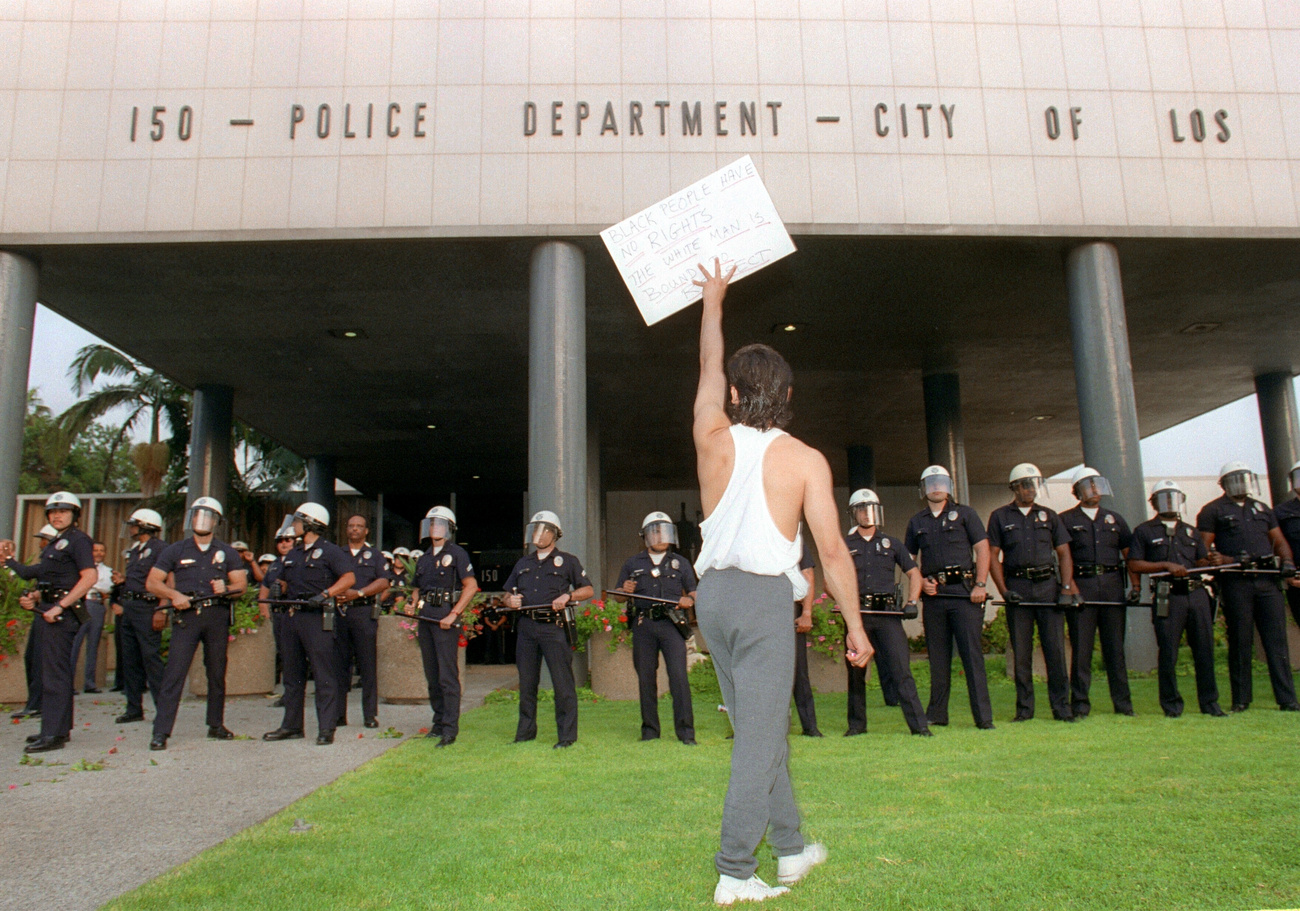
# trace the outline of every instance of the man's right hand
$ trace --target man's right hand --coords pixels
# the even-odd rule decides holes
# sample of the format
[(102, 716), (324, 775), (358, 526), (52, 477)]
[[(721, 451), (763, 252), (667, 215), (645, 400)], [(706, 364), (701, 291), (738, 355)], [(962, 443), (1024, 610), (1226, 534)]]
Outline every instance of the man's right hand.
[(849, 632), (846, 636), (846, 656), (853, 666), (861, 668), (866, 667), (875, 652), (864, 630), (859, 629)]
[(622, 591), (629, 594), (635, 593), (637, 585), (636, 580), (629, 579), (624, 581), (621, 587)]
[(1216, 550), (1211, 550), (1209, 553), (1209, 564), (1213, 566), (1220, 566), (1230, 561)]
[(1185, 577), (1188, 573), (1187, 568), (1179, 564), (1171, 562), (1167, 562), (1163, 564), (1164, 569), (1172, 575), (1176, 577)]
[(111, 604), (111, 609), (114, 616), (122, 616), (124, 612), (124, 609), (122, 605), (117, 603)]
[(721, 273), (720, 260), (715, 257), (714, 266), (714, 272), (711, 276), (703, 264), (697, 264), (697, 267), (704, 277), (703, 281), (696, 279), (692, 283), (701, 289), (704, 307), (719, 306), (725, 297), (727, 286), (738, 268), (734, 264), (724, 278)]
[(1017, 592), (1012, 590), (1008, 590), (1003, 593), (1003, 601), (1009, 606), (1017, 606), (1023, 601), (1022, 596)]
[(989, 595), (986, 588), (976, 586), (978, 587), (973, 587), (970, 593), (970, 601), (975, 604), (983, 604)]
[(933, 578), (928, 576), (923, 578), (922, 583), (922, 590), (925, 595), (929, 596), (933, 596), (937, 594), (938, 586), (937, 581)]
[(523, 606), (523, 596), (517, 593), (514, 593), (506, 596), (506, 605), (513, 609), (517, 609)]
[(0, 540), (0, 561), (4, 561), (13, 558), (16, 551), (16, 547), (13, 540)]
[(39, 599), (38, 593), (34, 592), (30, 592), (20, 596), (20, 607), (25, 610), (31, 611), (35, 609)]
[(805, 634), (811, 631), (812, 625), (812, 618), (811, 614), (802, 613), (795, 619), (795, 628), (797, 634)]
[(178, 593), (172, 600), (172, 606), (174, 609), (181, 610), (189, 609), (191, 606), (191, 602), (189, 597), (182, 593)]

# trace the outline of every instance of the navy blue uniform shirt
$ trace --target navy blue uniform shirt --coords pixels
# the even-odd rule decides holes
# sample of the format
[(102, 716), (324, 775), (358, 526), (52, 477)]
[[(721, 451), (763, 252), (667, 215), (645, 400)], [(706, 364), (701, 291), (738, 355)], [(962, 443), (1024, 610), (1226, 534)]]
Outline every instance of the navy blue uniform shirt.
[(846, 536), (845, 540), (856, 568), (860, 594), (893, 594), (895, 587), (895, 566), (899, 567), (906, 573), (917, 566), (899, 540), (877, 530), (869, 540), (865, 539), (856, 530)]
[(989, 538), (974, 508), (949, 501), (937, 517), (931, 511), (928, 505), (909, 520), (904, 540), (905, 548), (909, 553), (919, 555), (923, 574), (932, 575), (950, 567), (959, 567), (964, 570), (974, 569), (972, 549), (976, 544)]
[(61, 589), (70, 590), (78, 583), (81, 570), (95, 567), (93, 556), (93, 543), (90, 537), (74, 526), (63, 531), (43, 548), (37, 563), (28, 565), (19, 563), (12, 558), (6, 561), (7, 567), (24, 580), (36, 580), (39, 584)]
[[(659, 564), (655, 565), (648, 550), (644, 550), (628, 558), (621, 570), (615, 587), (621, 589), (624, 582), (634, 578), (636, 583), (635, 593), (676, 601), (686, 594), (694, 593), (698, 584), (692, 564), (687, 558), (671, 551), (665, 552)], [(655, 602), (638, 602), (633, 599), (633, 606), (648, 609), (663, 609), (669, 607)]]
[(1273, 509), (1274, 516), (1294, 555), (1300, 554), (1300, 499), (1292, 498), (1281, 504)]
[(503, 587), (506, 592), (513, 593), (517, 591), (523, 597), (523, 606), (535, 606), (549, 604), (562, 595), (591, 584), (578, 558), (568, 553), (553, 549), (544, 559), (539, 559), (536, 552), (526, 555), (517, 562)]
[(349, 546), (343, 549), (352, 562), (352, 571), (356, 577), (352, 588), (359, 592), (371, 584), (377, 579), (385, 575), (384, 568), (385, 559), (381, 551), (369, 544), (365, 544), (354, 554)]
[(322, 538), (318, 538), (308, 549), (300, 542), (283, 558), (280, 576), (287, 584), (284, 596), (288, 600), (306, 600), (324, 592), (332, 586), (344, 575), (353, 571), (353, 562), (350, 555), (338, 546)]
[(1135, 528), (1129, 547), (1129, 560), (1160, 563), (1171, 562), (1189, 568), (1195, 567), (1198, 561), (1207, 557), (1208, 552), (1203, 540), (1192, 526), (1180, 520), (1171, 533), (1163, 521), (1157, 517), (1142, 523)]
[(1053, 565), (1054, 547), (1070, 543), (1070, 537), (1058, 514), (1047, 507), (1035, 504), (1026, 516), (1014, 502), (996, 509), (991, 515), (988, 526), (988, 534), (991, 545), (1001, 549), (1004, 570), (1018, 570), (1030, 567)]
[(163, 551), (169, 546), (167, 542), (151, 536), (146, 542), (135, 542), (127, 552), (125, 573), (121, 592), (122, 596), (147, 595), (146, 581), (150, 571)]
[(247, 571), (237, 551), (224, 542), (214, 538), (206, 551), (200, 549), (192, 536), (165, 547), (152, 567), (165, 574), (170, 573), (174, 575), (173, 589), (188, 595), (202, 596), (214, 593), (211, 583), (216, 580), (228, 583), (228, 573)]
[(1278, 527), (1278, 523), (1271, 509), (1260, 501), (1250, 498), (1240, 505), (1225, 495), (1205, 505), (1198, 515), (1196, 526), (1199, 531), (1215, 534), (1214, 546), (1220, 554), (1234, 559), (1243, 553), (1254, 559), (1273, 555), (1273, 547), (1268, 535), (1270, 529)]
[(474, 576), (474, 571), (469, 554), (459, 545), (449, 542), (436, 554), (431, 550), (422, 555), (416, 563), (415, 586), (421, 590), (435, 590), (453, 592), (462, 588), (462, 580)]
[(1123, 517), (1111, 510), (1099, 506), (1096, 519), (1090, 519), (1081, 506), (1077, 506), (1060, 514), (1060, 518), (1070, 536), (1071, 554), (1076, 567), (1081, 564), (1122, 567), (1124, 562), (1121, 551), (1129, 546), (1132, 534)]

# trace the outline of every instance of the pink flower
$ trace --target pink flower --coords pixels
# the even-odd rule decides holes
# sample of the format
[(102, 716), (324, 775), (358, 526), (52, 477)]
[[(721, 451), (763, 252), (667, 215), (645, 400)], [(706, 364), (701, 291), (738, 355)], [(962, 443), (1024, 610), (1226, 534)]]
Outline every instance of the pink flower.
[(818, 641), (820, 642), (824, 642), (826, 637), (824, 635), (820, 635), (819, 637), (818, 635)]

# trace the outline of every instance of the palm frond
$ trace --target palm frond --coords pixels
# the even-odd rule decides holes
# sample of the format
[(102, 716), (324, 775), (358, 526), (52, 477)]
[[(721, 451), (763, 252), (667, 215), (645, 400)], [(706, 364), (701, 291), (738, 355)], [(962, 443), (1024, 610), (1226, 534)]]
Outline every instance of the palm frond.
[(69, 366), (67, 374), (75, 395), (80, 397), (103, 376), (113, 379), (122, 379), (140, 374), (139, 366), (131, 359), (117, 350), (103, 344), (91, 344), (81, 348)]

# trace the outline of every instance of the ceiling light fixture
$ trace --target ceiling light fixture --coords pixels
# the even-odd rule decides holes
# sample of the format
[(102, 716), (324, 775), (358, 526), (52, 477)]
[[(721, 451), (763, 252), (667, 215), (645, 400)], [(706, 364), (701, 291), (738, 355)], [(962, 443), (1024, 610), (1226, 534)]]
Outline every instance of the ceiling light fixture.
[(431, 423), (426, 425), (427, 430), (432, 430), (436, 429), (436, 425)]
[(771, 331), (773, 334), (780, 333), (792, 333), (798, 331), (807, 327), (807, 323), (799, 322), (780, 322), (772, 325)]
[(328, 334), (335, 338), (351, 340), (369, 338), (365, 330), (358, 328), (335, 328), (328, 330)]
[(1030, 417), (1030, 420), (1036, 422), (1046, 422), (1054, 419), (1055, 415), (1049, 414), (1038, 414)]

